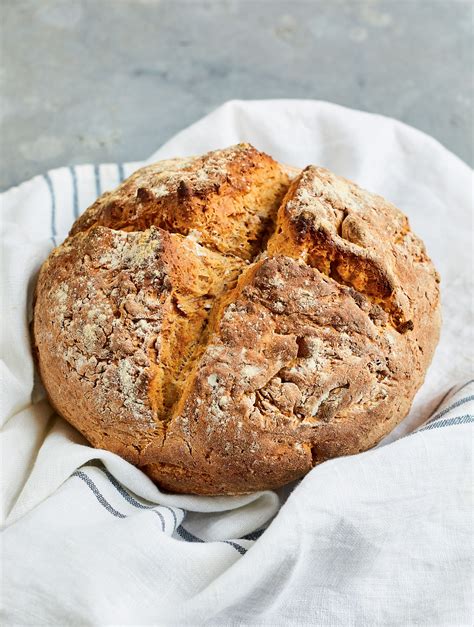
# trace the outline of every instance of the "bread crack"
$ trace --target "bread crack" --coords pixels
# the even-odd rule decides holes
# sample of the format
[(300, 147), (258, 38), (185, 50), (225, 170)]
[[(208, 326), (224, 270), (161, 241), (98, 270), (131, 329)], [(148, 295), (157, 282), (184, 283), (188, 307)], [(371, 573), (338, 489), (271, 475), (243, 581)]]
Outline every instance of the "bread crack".
[(180, 243), (179, 269), (172, 269), (172, 287), (162, 305), (162, 319), (158, 344), (150, 353), (150, 367), (152, 372), (150, 381), (149, 396), (157, 420), (166, 423), (170, 421), (174, 413), (174, 409), (182, 394), (183, 388), (195, 364), (201, 355), (209, 333), (209, 321), (216, 304), (235, 284), (245, 264), (243, 261), (233, 256), (224, 256), (188, 241), (184, 238), (175, 235), (174, 239)]

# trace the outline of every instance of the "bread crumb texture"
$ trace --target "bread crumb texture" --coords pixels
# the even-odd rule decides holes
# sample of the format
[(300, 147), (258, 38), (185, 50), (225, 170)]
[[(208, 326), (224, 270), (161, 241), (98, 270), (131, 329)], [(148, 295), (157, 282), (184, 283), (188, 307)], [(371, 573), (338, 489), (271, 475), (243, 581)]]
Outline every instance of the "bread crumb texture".
[(115, 190), (102, 195), (74, 224), (67, 240), (50, 254), (40, 272), (35, 293), (33, 343), (40, 373), (52, 405), (96, 447), (115, 452), (142, 469), (165, 490), (209, 495), (238, 494), (277, 487), (301, 477), (316, 464), (336, 456), (352, 454), (371, 448), (405, 417), (432, 358), (440, 331), (439, 278), (420, 239), (411, 231), (406, 216), (386, 200), (325, 169), (311, 165), (301, 171), (286, 167), (246, 143), (196, 157), (163, 161), (138, 170)]

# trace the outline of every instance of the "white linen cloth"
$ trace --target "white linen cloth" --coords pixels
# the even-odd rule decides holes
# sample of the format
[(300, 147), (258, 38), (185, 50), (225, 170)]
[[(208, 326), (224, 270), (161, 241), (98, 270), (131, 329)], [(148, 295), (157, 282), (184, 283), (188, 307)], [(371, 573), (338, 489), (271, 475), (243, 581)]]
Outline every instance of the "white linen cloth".
[[(283, 162), (299, 166), (316, 162), (387, 197), (407, 213), (416, 232), (422, 237), (442, 277), (444, 325), (440, 344), (424, 385), (408, 418), (378, 448), (360, 455), (329, 461), (313, 469), (297, 486), (240, 497), (199, 497), (162, 494), (144, 474), (114, 454), (90, 448), (82, 437), (51, 410), (35, 380), (27, 329), (36, 272), (53, 245), (62, 241), (75, 217), (102, 192), (114, 186), (140, 164), (85, 166), (57, 169), (2, 194), (2, 430), (3, 586), (3, 624), (12, 625), (420, 625), (471, 625), (471, 471), (474, 386), (469, 384), (471, 344), (470, 293), (471, 245), (470, 240), (471, 170), (431, 138), (394, 120), (312, 100), (229, 102), (167, 142), (150, 160), (197, 153), (247, 140)], [(429, 417), (445, 396), (433, 419), (411, 436), (401, 438)]]

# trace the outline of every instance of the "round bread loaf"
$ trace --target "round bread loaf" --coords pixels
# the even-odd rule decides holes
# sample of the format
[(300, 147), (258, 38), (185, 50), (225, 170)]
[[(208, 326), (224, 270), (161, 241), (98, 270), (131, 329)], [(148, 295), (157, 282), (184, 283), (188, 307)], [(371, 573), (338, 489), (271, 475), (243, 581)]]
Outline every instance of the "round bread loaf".
[(40, 373), (53, 406), (95, 446), (115, 452), (140, 468), (163, 488), (176, 492), (216, 495), (245, 493), (279, 486), (305, 475), (314, 465), (333, 457), (356, 453), (373, 446), (406, 416), (415, 394), (422, 383), (438, 339), (440, 324), (438, 277), (421, 241), (410, 229), (407, 218), (393, 204), (322, 168), (311, 165), (301, 171), (283, 166), (250, 145), (242, 144), (194, 158), (168, 160), (139, 169), (113, 192), (103, 194), (74, 225), (67, 239), (49, 255), (39, 274), (34, 307), (33, 337)]

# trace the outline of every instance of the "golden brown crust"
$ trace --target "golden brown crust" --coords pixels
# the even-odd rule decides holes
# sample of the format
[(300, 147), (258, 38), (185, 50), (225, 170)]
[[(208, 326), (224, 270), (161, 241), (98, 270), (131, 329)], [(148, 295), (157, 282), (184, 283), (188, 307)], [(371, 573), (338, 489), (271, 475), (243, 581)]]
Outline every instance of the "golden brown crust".
[(143, 230), (153, 225), (185, 235), (192, 233), (205, 245), (224, 254), (231, 254), (248, 260), (260, 251), (262, 240), (270, 226), (288, 185), (289, 178), (285, 170), (270, 157), (247, 144), (240, 144), (229, 148), (212, 152), (200, 157), (168, 160), (142, 168), (133, 174), (114, 191), (103, 195), (80, 217), (71, 230), (71, 234), (84, 230), (95, 224), (123, 230)]
[(282, 485), (303, 475), (315, 464), (335, 456), (354, 453), (372, 447), (406, 415), (432, 357), (439, 333), (439, 279), (419, 239), (411, 232), (406, 217), (390, 203), (321, 168), (310, 166), (301, 172), (280, 165), (247, 144), (195, 158), (163, 162), (137, 172), (112, 193), (102, 196), (75, 224), (68, 239), (45, 262), (38, 280), (33, 331), (40, 372), (54, 406), (96, 446), (116, 452), (140, 467), (165, 489), (202, 494), (237, 494)]

